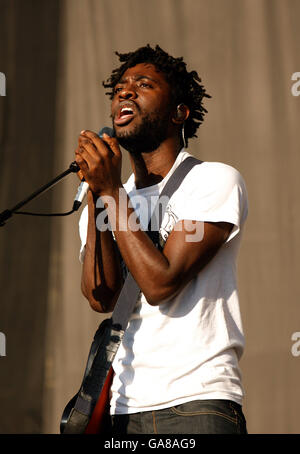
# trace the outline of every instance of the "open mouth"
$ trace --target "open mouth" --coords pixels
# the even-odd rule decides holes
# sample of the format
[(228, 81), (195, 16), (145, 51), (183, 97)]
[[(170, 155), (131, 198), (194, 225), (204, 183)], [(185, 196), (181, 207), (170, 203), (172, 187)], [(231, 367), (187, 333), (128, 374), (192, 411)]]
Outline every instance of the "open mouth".
[(130, 122), (134, 116), (134, 112), (133, 108), (127, 105), (126, 106), (122, 106), (119, 110), (118, 114), (115, 116), (114, 121), (114, 122), (117, 126), (124, 125)]

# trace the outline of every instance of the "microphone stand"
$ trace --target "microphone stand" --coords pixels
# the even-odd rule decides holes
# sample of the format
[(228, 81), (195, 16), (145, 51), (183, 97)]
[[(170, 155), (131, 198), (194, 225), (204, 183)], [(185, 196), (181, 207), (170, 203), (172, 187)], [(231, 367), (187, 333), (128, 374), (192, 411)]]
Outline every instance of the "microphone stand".
[(42, 193), (49, 189), (66, 176), (71, 173), (77, 173), (80, 169), (75, 161), (70, 164), (68, 169), (46, 184), (34, 192), (25, 199), (21, 201), (15, 206), (13, 208), (4, 210), (0, 215), (0, 227), (5, 225), (5, 221), (8, 219), (22, 207)]

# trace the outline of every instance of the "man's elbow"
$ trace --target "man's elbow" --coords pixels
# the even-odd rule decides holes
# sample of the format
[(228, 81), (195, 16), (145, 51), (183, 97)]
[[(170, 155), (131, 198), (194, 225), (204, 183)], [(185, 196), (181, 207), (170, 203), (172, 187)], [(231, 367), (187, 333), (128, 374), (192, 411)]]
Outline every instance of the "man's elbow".
[(112, 312), (113, 308), (114, 307), (116, 298), (115, 295), (110, 295), (109, 299), (106, 295), (105, 299), (102, 294), (102, 298), (100, 293), (95, 290), (88, 290), (85, 286), (83, 282), (81, 284), (81, 290), (83, 295), (88, 301), (91, 308), (95, 311), (101, 313), (107, 313)]
[(83, 295), (88, 301), (92, 309), (97, 312), (104, 313), (112, 312), (113, 311), (121, 290), (121, 283), (117, 288), (111, 289), (103, 285), (99, 285), (99, 287), (95, 288), (87, 288), (82, 280), (81, 285), (81, 291)]
[(165, 303), (173, 298), (178, 294), (182, 287), (182, 286), (177, 283), (172, 284), (174, 285), (165, 286), (167, 287), (161, 286), (153, 286), (149, 292), (144, 293), (146, 299), (148, 303), (152, 306), (158, 306)]

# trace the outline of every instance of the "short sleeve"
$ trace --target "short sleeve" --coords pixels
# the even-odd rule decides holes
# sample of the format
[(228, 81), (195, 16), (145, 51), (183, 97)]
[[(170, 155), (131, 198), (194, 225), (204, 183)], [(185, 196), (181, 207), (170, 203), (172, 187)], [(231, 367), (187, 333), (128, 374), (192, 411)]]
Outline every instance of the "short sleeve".
[(245, 221), (248, 213), (248, 200), (246, 187), (243, 178), (239, 172), (231, 166), (221, 163), (212, 163), (206, 162), (193, 168), (184, 181), (181, 188), (175, 196), (176, 200), (176, 214), (178, 221), (186, 219), (207, 222), (227, 222), (234, 225), (227, 242), (237, 235)]
[(81, 243), (81, 245), (79, 255), (79, 260), (82, 264), (83, 263), (85, 254), (85, 248), (87, 236), (88, 218), (88, 205), (86, 205), (82, 211), (79, 222), (79, 232)]
[[(83, 264), (85, 255), (86, 243), (87, 239), (88, 221), (88, 205), (87, 205), (83, 208), (79, 221), (79, 237), (80, 235), (81, 244), (79, 254), (79, 260), (81, 264)], [(127, 182), (123, 185), (126, 191), (130, 192), (134, 186), (134, 174), (131, 174)], [(114, 235), (112, 231), (113, 237)]]

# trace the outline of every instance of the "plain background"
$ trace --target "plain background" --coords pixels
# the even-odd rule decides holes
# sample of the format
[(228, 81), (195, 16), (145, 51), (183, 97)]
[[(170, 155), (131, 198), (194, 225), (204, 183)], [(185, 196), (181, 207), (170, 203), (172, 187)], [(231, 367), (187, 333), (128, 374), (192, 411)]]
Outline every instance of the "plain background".
[[(300, 332), (299, 262), (300, 258), (299, 169), (299, 133), (300, 97), (292, 95), (292, 74), (300, 70), (300, 1), (294, 0), (0, 0), (0, 71), (6, 75), (6, 97), (0, 97), (0, 211), (11, 207), (67, 168), (73, 159), (78, 135), (83, 128), (97, 131), (104, 125), (110, 125), (109, 102), (101, 83), (119, 63), (114, 51), (127, 52), (146, 44), (159, 45), (174, 56), (183, 56), (190, 70), (196, 69), (212, 99), (205, 101), (208, 114), (198, 133), (198, 139), (190, 141), (190, 151), (203, 160), (224, 162), (237, 168), (243, 175), (247, 185), (250, 205), (248, 221), (240, 254), (238, 275), (241, 307), (246, 340), (246, 349), (241, 364), (246, 395), (244, 406), (249, 433), (299, 433), (300, 393), (299, 389), (300, 357), (292, 355), (293, 333)], [(35, 218), (14, 215), (0, 231), (0, 331), (6, 335), (6, 356), (0, 358), (0, 433), (58, 433), (61, 414), (66, 403), (78, 391), (93, 334), (102, 316), (92, 311), (80, 292), (81, 267), (79, 260), (78, 212), (67, 218)], [(32, 211), (70, 211), (78, 184), (77, 176), (71, 175), (55, 188), (26, 207)], [(125, 181), (130, 172), (125, 152), (123, 175)]]

